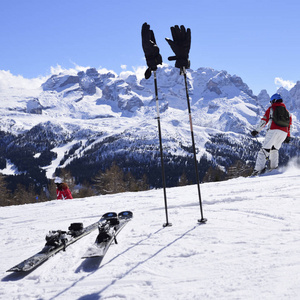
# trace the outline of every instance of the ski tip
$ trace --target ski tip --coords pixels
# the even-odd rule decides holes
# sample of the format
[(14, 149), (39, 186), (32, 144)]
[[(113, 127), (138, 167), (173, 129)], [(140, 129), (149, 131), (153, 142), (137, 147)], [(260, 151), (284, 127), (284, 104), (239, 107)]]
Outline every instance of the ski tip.
[(133, 217), (133, 213), (130, 211), (123, 211), (119, 213), (118, 216), (118, 217), (122, 219), (122, 218), (125, 219), (131, 219)]
[(206, 218), (201, 218), (203, 219), (199, 219), (198, 222), (200, 224), (204, 224), (208, 221), (207, 220)]
[(110, 218), (117, 217), (117, 213), (115, 212), (109, 212), (105, 213), (102, 217), (103, 218)]

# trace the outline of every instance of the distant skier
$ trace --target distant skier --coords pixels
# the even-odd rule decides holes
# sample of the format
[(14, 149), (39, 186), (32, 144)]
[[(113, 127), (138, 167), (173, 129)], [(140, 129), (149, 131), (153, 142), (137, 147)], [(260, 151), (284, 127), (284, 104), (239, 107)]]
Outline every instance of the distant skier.
[(55, 181), (56, 186), (57, 198), (58, 200), (73, 199), (71, 192), (67, 184), (63, 182), (62, 181), (60, 178), (56, 178)]
[(256, 129), (251, 132), (251, 135), (255, 137), (271, 119), (269, 129), (266, 134), (265, 139), (259, 152), (256, 161), (255, 167), (252, 175), (258, 175), (266, 170), (265, 165), (268, 158), (270, 161), (270, 169), (277, 169), (279, 161), (278, 155), (278, 151), (283, 143), (289, 143), (290, 139), (290, 130), (292, 122), (292, 116), (287, 110), (280, 94), (276, 93), (270, 99), (271, 106), (267, 109), (263, 117), (260, 122), (257, 126)]

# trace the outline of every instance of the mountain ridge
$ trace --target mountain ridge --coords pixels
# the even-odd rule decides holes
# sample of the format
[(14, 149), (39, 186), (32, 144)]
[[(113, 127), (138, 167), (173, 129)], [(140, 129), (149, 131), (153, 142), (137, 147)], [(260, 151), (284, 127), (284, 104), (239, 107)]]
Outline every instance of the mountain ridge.
[[(118, 75), (111, 71), (89, 68), (76, 74), (65, 72), (53, 75), (44, 82), (39, 89), (30, 91), (11, 89), (0, 91), (3, 101), (0, 107), (0, 129), (6, 138), (2, 143), (0, 149), (2, 171), (4, 175), (7, 164), (14, 164), (18, 171), (25, 172), (31, 179), (35, 176), (14, 155), (22, 155), (22, 148), (26, 153), (24, 160), (28, 159), (35, 169), (41, 172), (45, 182), (60, 173), (61, 168), (69, 170), (78, 183), (92, 179), (99, 170), (105, 171), (115, 160), (125, 172), (131, 171), (138, 179), (146, 173), (151, 187), (160, 187), (160, 163), (158, 157), (159, 149), (153, 79), (139, 79), (136, 74)], [(229, 168), (239, 160), (251, 167), (254, 163), (256, 153), (259, 148), (259, 141), (250, 137), (249, 132), (261, 117), (269, 102), (269, 96), (264, 89), (256, 97), (246, 83), (238, 76), (208, 68), (200, 68), (196, 70), (188, 70), (187, 77), (195, 136), (197, 154), (201, 181), (210, 168), (223, 171), (223, 179)], [(190, 182), (194, 182), (193, 167), (187, 168), (187, 162), (191, 160), (191, 148), (190, 129), (184, 80), (178, 69), (165, 65), (157, 69), (158, 94), (161, 119), (164, 157), (166, 162), (167, 184), (172, 187), (178, 183), (178, 178), (187, 171)], [(299, 115), (300, 81), (290, 91), (280, 88), (288, 108), (293, 115), (294, 121), (293, 133), (297, 138), (299, 130), (298, 113)], [(295, 150), (287, 146), (281, 155), (281, 165), (295, 155)], [(62, 162), (57, 162), (57, 157), (61, 157), (61, 149), (65, 149)], [(38, 158), (41, 154), (46, 160), (41, 164)], [(36, 177), (35, 182), (41, 180)]]

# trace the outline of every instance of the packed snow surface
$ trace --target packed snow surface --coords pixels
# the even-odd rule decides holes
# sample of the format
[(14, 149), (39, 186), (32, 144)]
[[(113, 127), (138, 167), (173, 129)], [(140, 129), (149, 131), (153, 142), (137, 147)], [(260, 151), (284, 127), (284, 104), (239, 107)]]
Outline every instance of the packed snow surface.
[[(199, 201), (195, 185), (167, 189), (169, 220), (174, 226), (164, 228), (165, 216), (163, 190), (101, 196), (63, 201), (54, 200), (49, 202), (7, 207), (0, 207), (1, 265), (0, 299), (79, 299), (83, 300), (110, 299), (289, 299), (300, 299), (300, 185), (299, 168), (291, 165), (286, 168), (264, 176), (252, 178), (239, 178), (221, 182), (201, 184), (204, 217), (208, 219), (206, 224), (199, 225), (197, 221), (200, 217)], [(45, 242), (44, 238), (49, 230), (67, 229), (71, 222), (83, 222), (86, 226), (97, 221), (106, 211), (132, 210), (135, 216), (118, 235), (118, 244), (113, 244), (99, 266), (99, 259), (82, 259), (81, 257), (89, 246), (94, 242), (97, 232), (93, 232), (51, 258), (38, 268), (30, 273), (5, 273), (8, 269), (40, 250)]]

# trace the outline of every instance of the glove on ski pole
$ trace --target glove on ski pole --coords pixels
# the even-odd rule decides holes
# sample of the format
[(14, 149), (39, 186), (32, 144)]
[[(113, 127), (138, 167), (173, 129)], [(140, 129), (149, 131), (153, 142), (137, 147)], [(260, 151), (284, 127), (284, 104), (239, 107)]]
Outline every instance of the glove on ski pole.
[(165, 39), (169, 44), (175, 55), (168, 58), (169, 61), (176, 60), (175, 67), (180, 68), (180, 74), (184, 76), (186, 95), (189, 115), (190, 127), (192, 142), (194, 157), (196, 178), (199, 200), (201, 219), (198, 220), (199, 223), (206, 223), (207, 219), (203, 217), (202, 201), (201, 199), (200, 182), (198, 168), (198, 163), (196, 155), (196, 150), (193, 129), (190, 104), (189, 97), (188, 89), (186, 72), (186, 68), (190, 68), (189, 54), (191, 43), (191, 31), (188, 27), (187, 31), (183, 25), (180, 26), (176, 25), (173, 27), (171, 27), (171, 31), (173, 39), (173, 41), (167, 38)]
[(185, 28), (182, 24), (181, 26), (175, 25), (175, 26), (170, 28), (172, 34), (173, 40), (166, 38), (166, 40), (175, 54), (175, 56), (172, 56), (168, 57), (169, 62), (170, 61), (176, 60), (175, 67), (180, 68), (181, 72), (182, 75), (184, 66), (186, 69), (190, 69), (189, 53), (191, 45), (191, 32), (190, 28), (185, 29)]
[(150, 78), (151, 74), (151, 71), (155, 71), (157, 70), (157, 66), (158, 64), (162, 64), (162, 57), (159, 52), (159, 48), (156, 43), (154, 33), (151, 29), (150, 31), (150, 27), (151, 26), (146, 23), (145, 22), (142, 26), (142, 32), (141, 30), (142, 40), (142, 45), (146, 60), (148, 67), (148, 68), (145, 73), (145, 77), (146, 79)]
[(145, 22), (142, 26), (142, 44), (146, 59), (148, 67), (145, 73), (145, 78), (148, 79), (151, 75), (153, 70), (154, 76), (155, 94), (157, 113), (158, 131), (159, 135), (160, 151), (161, 162), (162, 174), (163, 187), (165, 207), (166, 219), (166, 223), (162, 226), (173, 226), (168, 220), (168, 209), (166, 191), (166, 182), (164, 166), (163, 153), (162, 138), (161, 129), (159, 108), (158, 95), (157, 80), (156, 75), (157, 65), (162, 63), (162, 58), (159, 53), (159, 49), (156, 42), (153, 31), (150, 30), (150, 26)]

